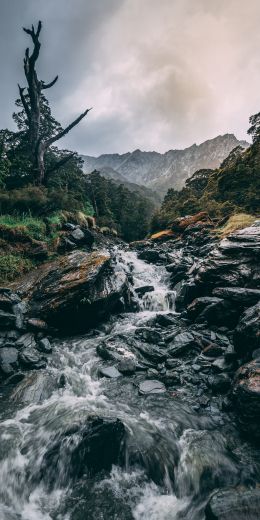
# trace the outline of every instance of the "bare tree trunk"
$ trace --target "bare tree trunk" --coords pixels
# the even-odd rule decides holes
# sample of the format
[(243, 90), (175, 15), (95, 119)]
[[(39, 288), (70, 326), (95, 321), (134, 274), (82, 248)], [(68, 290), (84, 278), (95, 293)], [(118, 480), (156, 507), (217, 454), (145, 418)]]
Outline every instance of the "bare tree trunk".
[[(42, 27), (41, 21), (39, 21), (36, 31), (33, 24), (31, 29), (23, 29), (32, 39), (34, 47), (30, 55), (29, 48), (25, 49), (24, 70), (28, 86), (27, 90), (29, 97), (29, 103), (27, 103), (24, 93), (25, 88), (22, 88), (18, 85), (21, 100), (27, 117), (28, 123), (29, 143), (31, 148), (32, 160), (35, 170), (35, 178), (37, 184), (44, 184), (46, 174), (45, 169), (45, 153), (52, 144), (64, 136), (86, 116), (90, 109), (87, 109), (63, 130), (57, 134), (45, 140), (40, 136), (41, 112), (41, 105), (40, 103), (42, 90), (50, 88), (57, 82), (59, 76), (55, 76), (54, 80), (47, 84), (45, 82), (38, 79), (35, 67), (39, 54), (41, 45), (39, 41), (39, 37)], [(64, 164), (68, 159), (61, 161), (51, 171), (56, 170)]]

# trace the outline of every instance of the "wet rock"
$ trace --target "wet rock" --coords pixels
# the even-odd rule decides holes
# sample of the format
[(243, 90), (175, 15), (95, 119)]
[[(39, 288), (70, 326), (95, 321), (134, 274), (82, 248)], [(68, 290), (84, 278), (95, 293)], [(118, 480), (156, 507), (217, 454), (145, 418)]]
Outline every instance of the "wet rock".
[(168, 346), (168, 354), (172, 357), (177, 357), (182, 355), (194, 349), (197, 345), (194, 336), (189, 332), (184, 332), (177, 334), (174, 339)]
[[(112, 263), (109, 253), (96, 252), (90, 253), (78, 250), (43, 266), (31, 290), (30, 307), (30, 314), (35, 317), (39, 317), (51, 325), (68, 332), (88, 329), (105, 316), (113, 311), (119, 299), (127, 293), (127, 280), (126, 275), (122, 270)], [(25, 284), (25, 279), (20, 283)]]
[(22, 366), (26, 369), (41, 369), (46, 367), (46, 360), (38, 355), (37, 351), (34, 350), (30, 348), (26, 348), (21, 352), (19, 352), (19, 360)]
[(256, 289), (252, 289), (237, 287), (218, 287), (213, 290), (213, 295), (218, 296), (216, 297), (227, 299), (233, 302), (237, 305), (254, 306), (260, 299), (260, 290)]
[(66, 377), (64, 373), (62, 373), (59, 378), (58, 381), (58, 387), (60, 388), (64, 388), (66, 385), (66, 381), (67, 381)]
[(206, 296), (205, 297), (201, 297), (197, 298), (190, 303), (187, 308), (188, 316), (191, 320), (195, 320), (201, 313), (206, 308), (210, 306), (210, 305), (214, 305), (218, 304), (224, 300), (216, 297), (212, 297)]
[(16, 315), (13, 313), (7, 312), (0, 310), (0, 329), (4, 329), (11, 328), (15, 327), (16, 323)]
[(166, 370), (164, 375), (163, 373), (162, 377), (161, 375), (161, 379), (166, 386), (169, 386), (176, 385), (180, 384), (180, 376), (177, 371)]
[(35, 318), (31, 318), (27, 320), (27, 328), (35, 332), (41, 331), (45, 331), (47, 328), (47, 323), (44, 321), (40, 319)]
[(28, 349), (28, 350), (37, 348), (36, 347), (36, 343), (35, 339), (34, 334), (30, 333), (27, 333), (23, 335), (16, 341), (16, 347), (20, 349)]
[(217, 345), (211, 344), (204, 348), (203, 350), (203, 354), (208, 357), (213, 357), (213, 358), (221, 356), (223, 354), (224, 350), (223, 348)]
[(157, 364), (157, 363), (161, 363), (165, 360), (167, 356), (167, 352), (163, 349), (155, 346), (156, 345), (152, 345), (142, 344), (141, 343), (135, 346), (138, 351), (143, 357), (148, 359)]
[(237, 371), (234, 381), (233, 392), (234, 405), (238, 416), (239, 424), (242, 430), (252, 438), (259, 441), (260, 439), (260, 432), (259, 428), (260, 420), (260, 364), (259, 360), (254, 360), (243, 366)]
[(162, 337), (161, 333), (152, 328), (146, 327), (138, 327), (135, 332), (136, 336), (144, 341), (145, 341), (152, 344), (157, 344), (161, 342), (162, 341)]
[(135, 288), (135, 292), (140, 296), (142, 296), (148, 292), (150, 292), (154, 291), (154, 286), (150, 285), (145, 285), (143, 286), (142, 286)]
[(122, 374), (127, 375), (131, 375), (135, 373), (136, 369), (136, 363), (135, 359), (128, 357), (130, 358), (126, 358), (122, 359), (118, 366), (118, 369)]
[(43, 372), (34, 372), (26, 374), (20, 384), (19, 383), (12, 394), (11, 399), (16, 402), (31, 403), (37, 403), (41, 402), (50, 397), (57, 386), (54, 378), (50, 375)]
[(260, 348), (260, 302), (254, 306), (249, 308), (243, 313), (235, 330), (234, 335), (234, 345), (235, 349), (239, 356), (244, 357), (249, 357), (254, 350)]
[(219, 490), (212, 496), (205, 510), (206, 516), (206, 520), (256, 520), (259, 518), (260, 502), (260, 488), (253, 489), (235, 488), (231, 489)]
[(87, 421), (85, 425), (79, 426), (75, 425), (66, 432), (58, 436), (49, 450), (44, 456), (40, 476), (43, 479), (50, 485), (54, 485), (58, 478), (59, 482), (66, 484), (69, 477), (76, 481), (84, 475), (92, 476), (97, 474), (102, 471), (110, 471), (113, 464), (120, 464), (122, 447), (125, 437), (125, 428), (122, 422), (118, 419), (113, 419), (94, 417), (90, 417)]
[(21, 372), (17, 372), (11, 375), (5, 380), (5, 384), (6, 386), (10, 385), (11, 386), (15, 385), (19, 383), (24, 379), (25, 375), (25, 374)]
[(215, 360), (212, 364), (212, 367), (215, 372), (224, 372), (233, 371), (236, 367), (234, 363), (230, 362), (227, 361), (225, 357), (219, 357), (219, 358)]
[(177, 290), (176, 298), (175, 303), (177, 312), (182, 310), (194, 300), (194, 299), (202, 296), (203, 289), (197, 284), (193, 278), (191, 278), (191, 279), (184, 283), (180, 285), (180, 286)]
[(161, 382), (156, 380), (148, 380), (141, 382), (139, 385), (139, 392), (141, 395), (145, 395), (160, 394), (167, 392), (166, 391), (165, 385)]
[(99, 374), (104, 377), (111, 378), (109, 379), (114, 379), (120, 377), (121, 375), (117, 368), (112, 366), (113, 367), (103, 367), (99, 369)]
[(162, 263), (162, 257), (160, 252), (155, 249), (146, 249), (138, 253), (138, 258), (139, 258), (148, 262), (151, 263), (159, 264)]
[(3, 289), (2, 290), (0, 294), (0, 310), (4, 311), (8, 313), (12, 313), (14, 304), (19, 302), (20, 300), (20, 298), (16, 294), (11, 291), (8, 292)]
[(37, 345), (37, 350), (44, 353), (49, 354), (52, 352), (52, 348), (50, 342), (48, 338), (41, 338)]
[(218, 393), (225, 393), (230, 389), (231, 385), (231, 379), (226, 375), (228, 374), (219, 374), (214, 376), (210, 376), (208, 380), (208, 384), (212, 391)]

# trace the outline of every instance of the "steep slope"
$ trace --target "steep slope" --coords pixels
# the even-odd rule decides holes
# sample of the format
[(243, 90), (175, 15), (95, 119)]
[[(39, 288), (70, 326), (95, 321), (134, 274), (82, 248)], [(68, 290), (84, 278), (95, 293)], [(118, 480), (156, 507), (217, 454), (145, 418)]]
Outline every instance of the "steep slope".
[(202, 168), (217, 168), (234, 147), (240, 145), (246, 148), (249, 144), (245, 141), (238, 141), (236, 137), (232, 134), (226, 134), (204, 142), (199, 145), (195, 144), (183, 150), (170, 150), (163, 154), (156, 152), (144, 152), (137, 150), (123, 154), (106, 154), (96, 158), (89, 156), (81, 156), (84, 160), (84, 170), (88, 173), (95, 169), (99, 170), (108, 171), (111, 169), (124, 177), (127, 181), (143, 185), (161, 193), (165, 193), (170, 186), (176, 189), (182, 189), (186, 179), (195, 171)]

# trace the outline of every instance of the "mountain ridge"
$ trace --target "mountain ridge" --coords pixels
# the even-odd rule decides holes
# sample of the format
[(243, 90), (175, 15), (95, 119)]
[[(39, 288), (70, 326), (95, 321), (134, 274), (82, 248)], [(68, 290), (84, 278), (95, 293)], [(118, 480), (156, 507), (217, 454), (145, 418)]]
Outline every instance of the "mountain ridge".
[(103, 169), (103, 175), (106, 170), (109, 177), (109, 169), (123, 177), (122, 182), (126, 179), (127, 182), (143, 185), (162, 194), (166, 193), (169, 188), (182, 189), (186, 179), (192, 175), (197, 170), (203, 168), (217, 168), (232, 150), (237, 146), (241, 146), (246, 149), (249, 145), (246, 141), (237, 139), (234, 134), (227, 133), (205, 141), (199, 144), (194, 143), (189, 147), (182, 149), (171, 149), (164, 153), (153, 151), (142, 151), (138, 148), (132, 152), (127, 152), (123, 154), (103, 154), (97, 157), (82, 155), (84, 162), (84, 172), (89, 173), (95, 169), (99, 171)]

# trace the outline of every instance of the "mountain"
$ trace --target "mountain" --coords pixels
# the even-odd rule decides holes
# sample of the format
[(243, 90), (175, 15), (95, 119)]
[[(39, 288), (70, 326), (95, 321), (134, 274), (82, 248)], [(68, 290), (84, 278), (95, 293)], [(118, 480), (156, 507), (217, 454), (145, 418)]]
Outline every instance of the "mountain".
[(191, 176), (196, 170), (204, 168), (217, 168), (233, 149), (239, 145), (246, 149), (249, 145), (246, 141), (240, 141), (232, 134), (226, 134), (206, 141), (199, 145), (195, 144), (182, 150), (170, 150), (163, 154), (156, 152), (144, 152), (138, 149), (133, 152), (129, 152), (124, 154), (106, 154), (96, 157), (83, 155), (84, 165), (84, 170), (87, 174), (94, 170), (103, 171), (102, 175), (106, 174), (115, 180), (115, 175), (119, 176), (117, 180), (123, 182), (129, 182), (142, 185), (161, 194), (165, 194), (169, 188), (180, 189), (184, 186), (185, 180)]

